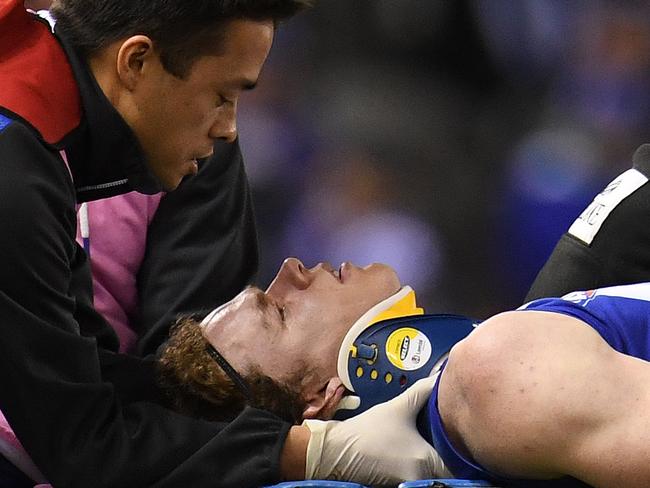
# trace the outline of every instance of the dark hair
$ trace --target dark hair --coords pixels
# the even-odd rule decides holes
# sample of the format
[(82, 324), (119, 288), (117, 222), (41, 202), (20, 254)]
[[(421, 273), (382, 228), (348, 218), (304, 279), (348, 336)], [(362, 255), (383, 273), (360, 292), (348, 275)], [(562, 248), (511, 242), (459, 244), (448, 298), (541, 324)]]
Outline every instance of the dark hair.
[(223, 37), (224, 25), (233, 19), (272, 20), (277, 23), (312, 5), (312, 0), (56, 0), (50, 10), (57, 21), (56, 29), (85, 59), (115, 41), (134, 35), (141, 34), (151, 38), (159, 51), (164, 68), (169, 72), (181, 78), (187, 74), (196, 59), (210, 52), (215, 52)]
[(196, 417), (212, 420), (230, 420), (240, 413), (247, 405), (269, 411), (290, 422), (297, 423), (302, 420), (302, 414), (306, 405), (298, 390), (303, 378), (311, 374), (305, 367), (296, 369), (302, 372), (280, 383), (257, 371), (242, 376), (248, 385), (252, 395), (252, 401), (248, 402), (241, 391), (210, 356), (206, 349), (206, 343), (197, 320), (188, 317), (179, 320), (173, 329), (159, 361), (159, 378), (162, 386), (168, 393), (174, 406), (178, 411)]

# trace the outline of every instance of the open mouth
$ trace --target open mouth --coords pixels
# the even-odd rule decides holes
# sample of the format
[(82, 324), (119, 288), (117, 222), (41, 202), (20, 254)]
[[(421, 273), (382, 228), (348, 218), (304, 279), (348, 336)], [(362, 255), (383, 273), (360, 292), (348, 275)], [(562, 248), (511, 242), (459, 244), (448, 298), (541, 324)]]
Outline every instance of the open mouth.
[(327, 271), (339, 281), (341, 281), (341, 277), (342, 265), (337, 269), (332, 268), (332, 266), (328, 263), (323, 263), (323, 268)]

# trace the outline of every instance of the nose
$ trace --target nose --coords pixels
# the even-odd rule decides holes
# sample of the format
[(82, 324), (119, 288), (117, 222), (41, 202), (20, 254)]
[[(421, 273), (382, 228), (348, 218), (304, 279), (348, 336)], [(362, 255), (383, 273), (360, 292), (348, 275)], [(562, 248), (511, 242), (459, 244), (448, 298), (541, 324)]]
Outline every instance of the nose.
[(234, 142), (237, 137), (237, 128), (236, 105), (233, 103), (228, 103), (220, 108), (217, 116), (209, 131), (209, 137), (214, 140), (219, 139), (230, 143)]
[(287, 258), (283, 263), (274, 279), (267, 289), (267, 293), (272, 295), (281, 296), (294, 289), (303, 290), (309, 287), (313, 279), (311, 274), (307, 272), (302, 262), (295, 258)]

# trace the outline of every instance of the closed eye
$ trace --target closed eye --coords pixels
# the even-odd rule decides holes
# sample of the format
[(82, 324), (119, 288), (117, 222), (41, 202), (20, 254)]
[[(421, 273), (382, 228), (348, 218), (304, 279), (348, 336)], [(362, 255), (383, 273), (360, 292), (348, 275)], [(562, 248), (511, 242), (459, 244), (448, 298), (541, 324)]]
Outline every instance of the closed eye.
[(231, 102), (232, 101), (222, 95), (218, 95), (216, 105), (216, 107), (221, 107)]
[[(286, 315), (286, 310), (285, 306), (281, 304), (256, 287), (252, 287), (252, 291), (256, 299), (259, 310), (269, 319), (276, 313), (281, 325), (284, 326)], [(269, 324), (276, 321), (270, 320), (263, 322), (265, 326), (271, 325)]]
[(217, 97), (217, 101), (216, 106), (217, 108), (230, 104), (231, 106), (234, 102), (234, 99), (226, 97), (226, 96), (219, 94)]

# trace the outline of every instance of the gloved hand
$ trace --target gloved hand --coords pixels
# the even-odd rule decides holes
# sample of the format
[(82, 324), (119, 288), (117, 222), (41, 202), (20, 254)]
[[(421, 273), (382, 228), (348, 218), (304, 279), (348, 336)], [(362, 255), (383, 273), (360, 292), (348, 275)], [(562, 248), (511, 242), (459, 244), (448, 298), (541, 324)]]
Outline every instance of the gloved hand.
[(422, 438), (416, 427), (416, 417), (430, 396), (438, 375), (420, 380), (402, 394), (388, 402), (378, 405), (357, 416), (344, 421), (328, 421), (306, 420), (302, 423), (312, 431), (307, 450), (305, 478), (312, 479), (348, 480), (368, 485), (398, 485), (401, 481), (438, 477), (452, 477), (434, 448)]

